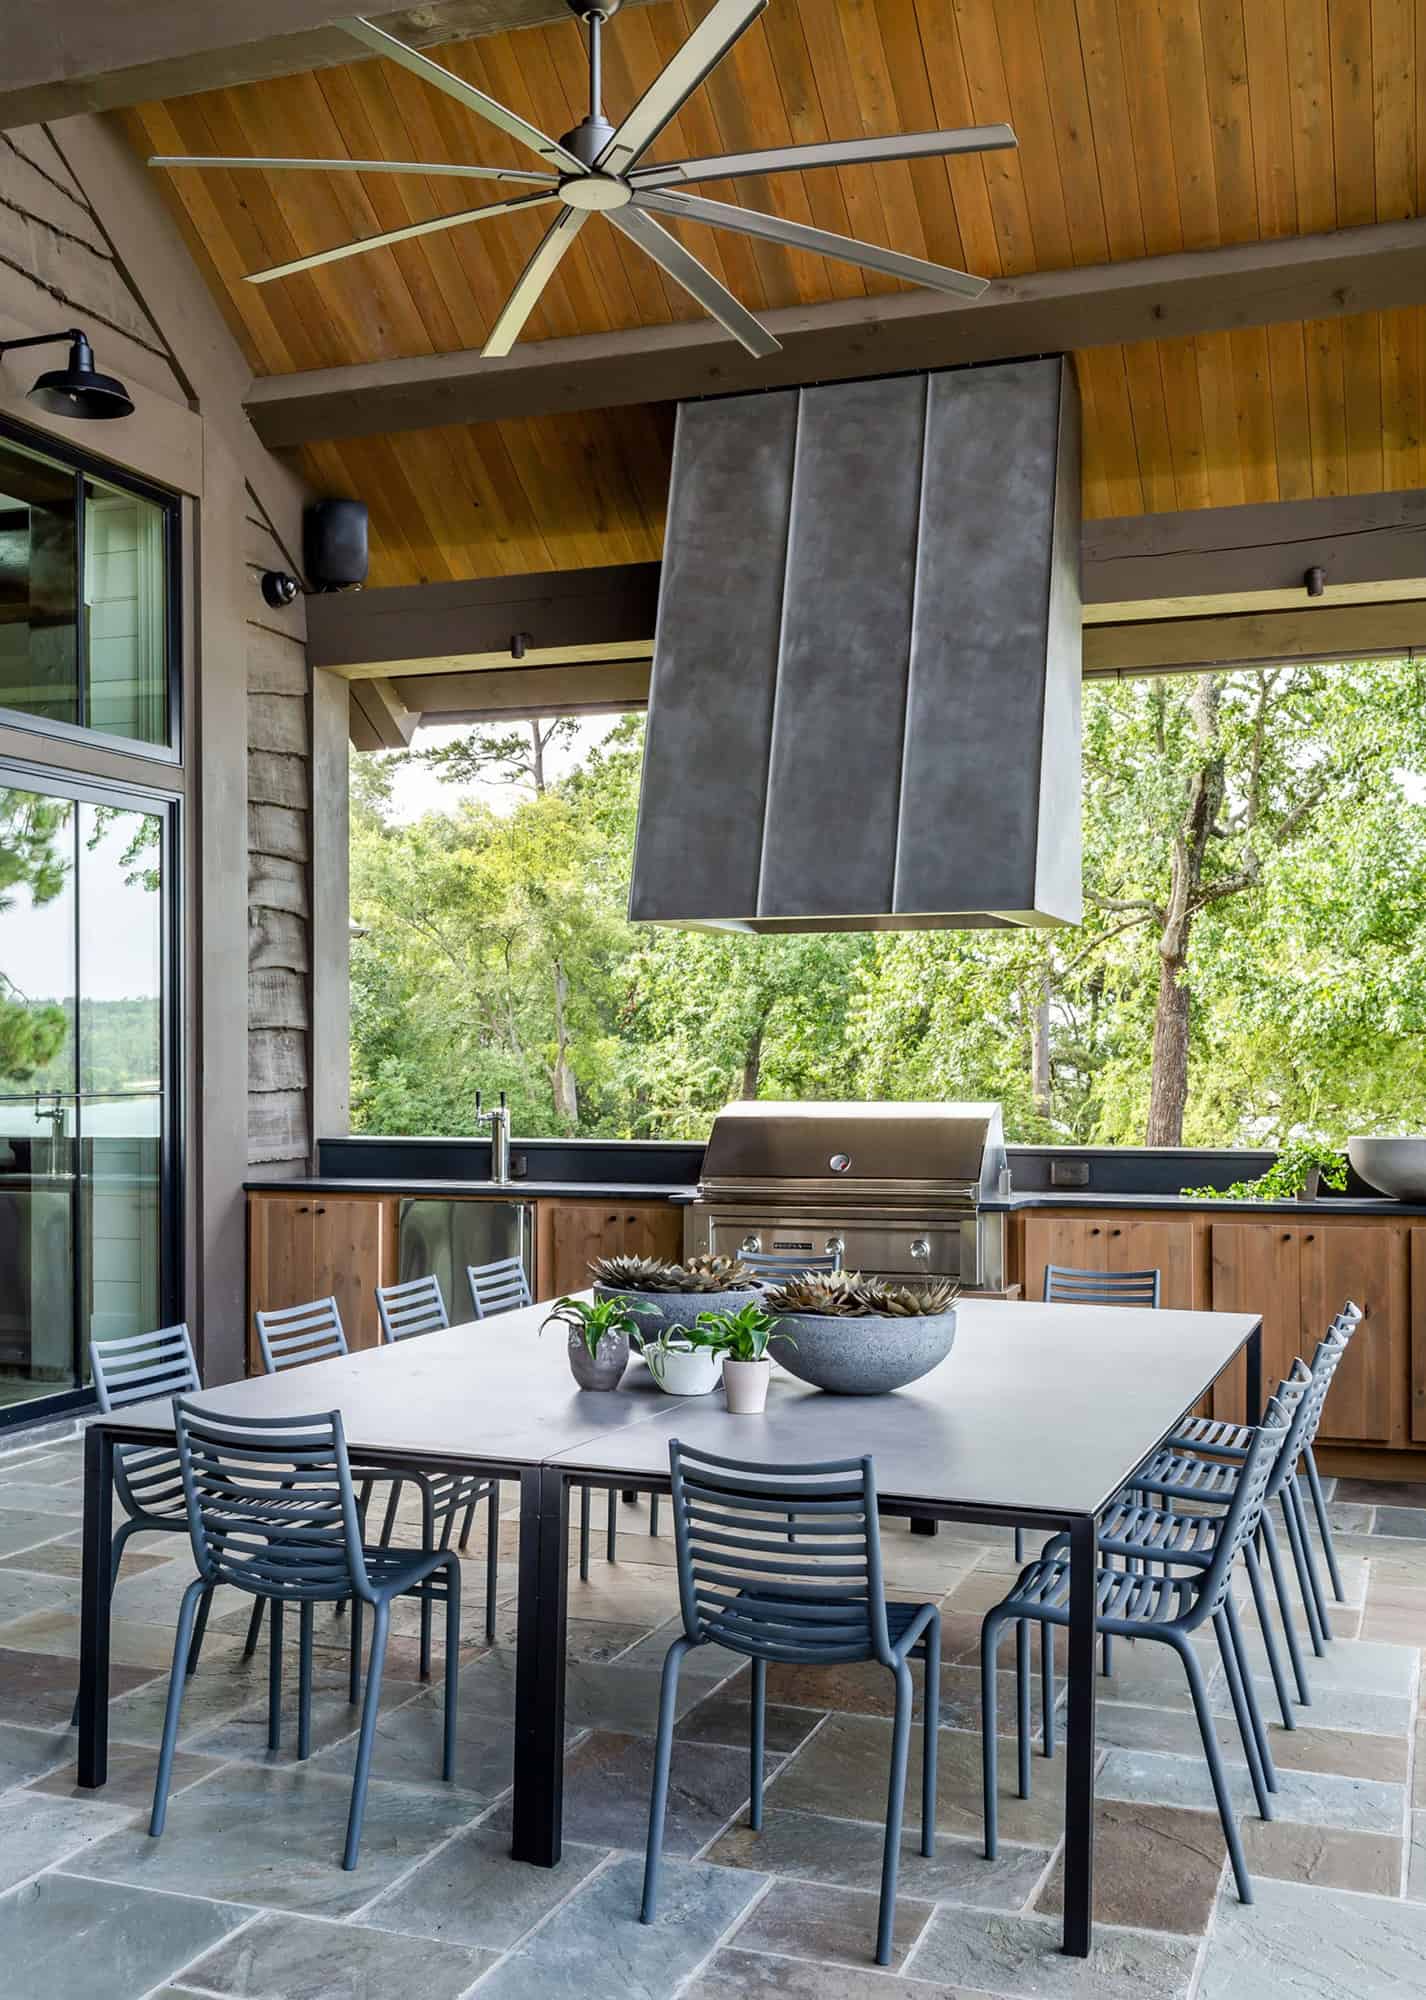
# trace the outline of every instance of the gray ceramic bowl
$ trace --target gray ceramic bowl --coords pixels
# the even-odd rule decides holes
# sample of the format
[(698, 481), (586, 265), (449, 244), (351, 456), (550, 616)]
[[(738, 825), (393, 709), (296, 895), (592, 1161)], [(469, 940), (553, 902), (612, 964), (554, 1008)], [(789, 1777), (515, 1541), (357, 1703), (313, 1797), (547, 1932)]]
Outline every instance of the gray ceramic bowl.
[(957, 1319), (954, 1307), (944, 1313), (915, 1317), (781, 1315), (779, 1331), (770, 1342), (769, 1353), (786, 1371), (805, 1382), (831, 1393), (850, 1395), (877, 1395), (900, 1389), (927, 1374), (949, 1355), (954, 1343)]
[(619, 1290), (595, 1284), (594, 1298), (620, 1297), (633, 1305), (652, 1307), (654, 1311), (633, 1314), (640, 1332), (655, 1339), (662, 1329), (685, 1328), (692, 1325), (703, 1312), (736, 1312), (744, 1306), (758, 1301), (759, 1293), (752, 1287), (739, 1291), (719, 1291), (699, 1293), (639, 1293)]
[(1410, 1201), (1426, 1201), (1426, 1136), (1352, 1136), (1347, 1143), (1347, 1152), (1352, 1167), (1362, 1180), (1389, 1197)]

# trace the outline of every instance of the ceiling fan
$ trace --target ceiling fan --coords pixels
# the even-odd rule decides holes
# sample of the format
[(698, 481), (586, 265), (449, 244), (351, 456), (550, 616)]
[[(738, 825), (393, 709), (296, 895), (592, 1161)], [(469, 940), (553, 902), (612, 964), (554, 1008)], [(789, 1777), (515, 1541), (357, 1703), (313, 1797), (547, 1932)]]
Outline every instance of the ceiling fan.
[(508, 354), (556, 269), (592, 213), (600, 213), (656, 263), (754, 356), (779, 352), (780, 342), (657, 219), (682, 219), (818, 254), (968, 299), (981, 294), (987, 281), (960, 271), (775, 216), (686, 193), (687, 184), (778, 172), (977, 152), (1016, 146), (1015, 134), (1004, 124), (895, 136), (784, 146), (673, 163), (641, 165), (644, 155), (687, 100), (768, 4), (768, 0), (718, 0), (616, 129), (601, 108), (601, 34), (621, 0), (566, 0), (588, 32), (590, 111), (558, 141), (423, 54), (361, 17), (339, 23), (355, 39), (444, 92), (539, 157), (543, 172), (429, 162), (155, 155), (152, 166), (322, 170), (451, 176), (524, 185), (534, 191), (364, 238), (248, 274), (250, 283), (264, 283), (378, 248), (499, 216), (554, 205), (558, 211), (518, 280), (481, 351), (486, 357)]

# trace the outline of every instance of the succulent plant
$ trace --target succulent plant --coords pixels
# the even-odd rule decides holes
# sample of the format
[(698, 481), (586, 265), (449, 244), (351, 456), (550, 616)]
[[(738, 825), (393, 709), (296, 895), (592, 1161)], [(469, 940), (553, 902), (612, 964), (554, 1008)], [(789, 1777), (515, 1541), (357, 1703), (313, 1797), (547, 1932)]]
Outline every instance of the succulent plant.
[(780, 1315), (803, 1314), (821, 1317), (908, 1317), (933, 1315), (948, 1311), (959, 1295), (960, 1286), (950, 1279), (936, 1278), (905, 1285), (855, 1272), (842, 1271), (833, 1273), (804, 1273), (767, 1292), (764, 1303), (769, 1312)]
[(737, 1259), (700, 1254), (682, 1263), (646, 1257), (618, 1255), (593, 1260), (589, 1267), (594, 1282), (605, 1289), (650, 1294), (697, 1294), (755, 1289), (753, 1273)]

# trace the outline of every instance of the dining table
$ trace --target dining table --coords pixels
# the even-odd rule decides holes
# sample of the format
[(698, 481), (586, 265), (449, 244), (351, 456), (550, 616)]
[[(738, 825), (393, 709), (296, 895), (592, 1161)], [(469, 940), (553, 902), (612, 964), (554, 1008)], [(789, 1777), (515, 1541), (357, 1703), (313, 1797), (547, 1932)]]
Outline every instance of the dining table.
[[(719, 1392), (693, 1399), (663, 1394), (638, 1362), (614, 1391), (580, 1390), (570, 1374), (562, 1324), (540, 1337), (550, 1307), (538, 1305), (271, 1375), (206, 1388), (191, 1400), (212, 1411), (263, 1419), (338, 1411), (353, 1464), (414, 1471), (476, 1473), (520, 1484), (512, 1856), (549, 1869), (561, 1860), (571, 1493), (578, 1488), (669, 1493), (669, 1441), (771, 1466), (871, 1455), (882, 1512), (921, 1522), (960, 1521), (1067, 1537), (1069, 1554), (1063, 1950), (1087, 1957), (1093, 1929), (1097, 1519), (1135, 1471), (1243, 1356), (1247, 1410), (1261, 1411), (1261, 1320), (1253, 1314), (973, 1300), (961, 1302), (953, 1350), (933, 1371), (905, 1389), (879, 1396), (839, 1396), (808, 1387), (776, 1367), (764, 1414), (730, 1415)], [(78, 1772), (81, 1787), (102, 1788), (107, 1776), (113, 1468), (116, 1449), (175, 1440), (172, 1399), (158, 1398), (90, 1419), (85, 1433)]]

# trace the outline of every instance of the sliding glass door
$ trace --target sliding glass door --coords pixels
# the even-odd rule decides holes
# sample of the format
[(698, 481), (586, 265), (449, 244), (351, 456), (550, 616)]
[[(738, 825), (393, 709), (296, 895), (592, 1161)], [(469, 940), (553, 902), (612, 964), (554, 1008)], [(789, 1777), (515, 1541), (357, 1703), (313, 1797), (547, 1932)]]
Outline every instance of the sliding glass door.
[(0, 1421), (41, 1399), (75, 1399), (87, 1379), (89, 1339), (145, 1331), (173, 1317), (177, 1285), (174, 1150), (173, 976), (175, 805), (163, 798), (0, 767)]

